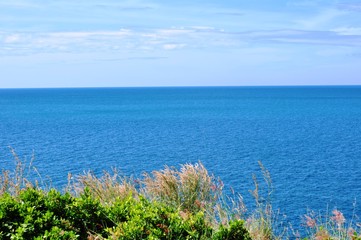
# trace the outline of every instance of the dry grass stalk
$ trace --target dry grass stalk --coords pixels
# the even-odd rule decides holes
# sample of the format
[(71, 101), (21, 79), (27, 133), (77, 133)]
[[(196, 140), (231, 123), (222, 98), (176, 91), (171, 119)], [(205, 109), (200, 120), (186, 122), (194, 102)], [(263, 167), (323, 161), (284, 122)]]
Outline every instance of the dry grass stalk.
[(180, 171), (166, 166), (164, 170), (158, 171), (153, 171), (152, 174), (144, 174), (143, 186), (144, 186), (143, 190), (144, 194), (151, 198), (173, 206), (184, 212), (196, 212), (201, 210), (206, 212), (209, 216), (214, 215), (215, 209), (222, 191), (223, 185), (221, 182), (217, 182), (215, 178), (209, 174), (201, 162), (194, 164), (187, 164), (181, 165)]
[(254, 199), (256, 204), (256, 208), (246, 222), (246, 226), (252, 238), (253, 239), (262, 240), (277, 239), (281, 239), (281, 237), (275, 236), (272, 230), (273, 228), (275, 218), (271, 203), (271, 197), (273, 190), (272, 182), (269, 171), (265, 168), (261, 162), (258, 162), (264, 179), (267, 187), (266, 197), (264, 199), (263, 194), (260, 194), (260, 187), (256, 175), (253, 175), (253, 180), (255, 188), (254, 190), (250, 192)]
[(307, 213), (304, 217), (304, 222), (307, 233), (310, 239), (321, 240), (325, 239), (346, 240), (361, 240), (360, 230), (361, 224), (355, 222), (355, 218), (358, 218), (353, 214), (351, 221), (347, 221), (342, 212), (336, 209), (335, 208), (330, 216), (327, 209), (325, 217), (320, 214), (316, 214), (312, 211)]
[(79, 195), (85, 191), (85, 189), (94, 197), (99, 199), (103, 204), (109, 204), (113, 203), (117, 199), (121, 199), (129, 196), (130, 195), (136, 196), (137, 192), (134, 185), (130, 183), (130, 181), (124, 177), (121, 177), (116, 169), (113, 169), (113, 173), (106, 172), (105, 170), (100, 178), (90, 171), (78, 176), (75, 182), (71, 183), (71, 174), (68, 175), (68, 186), (66, 190), (70, 192), (72, 191), (75, 195)]
[(180, 186), (183, 199), (183, 205), (191, 211), (202, 209), (208, 204), (214, 202), (214, 196), (211, 191), (212, 183), (213, 178), (208, 174), (208, 172), (202, 164), (199, 163), (194, 165), (188, 164), (183, 165), (179, 173), (178, 172)]
[(10, 184), (11, 179), (10, 181), (9, 171), (5, 170), (2, 170), (2, 172), (0, 176), (0, 195), (2, 195), (7, 192), (9, 192)]
[(178, 177), (177, 178), (178, 172), (174, 169), (172, 169), (167, 166), (166, 165), (164, 170), (156, 171), (152, 171), (152, 176), (147, 173), (144, 174), (144, 178), (143, 182), (144, 186), (144, 193), (151, 197), (162, 201), (174, 206), (178, 206), (181, 205), (181, 200)]
[(29, 179), (31, 173), (34, 172), (39, 176), (37, 170), (32, 165), (34, 158), (34, 153), (32, 156), (29, 164), (27, 164), (26, 159), (22, 161), (13, 148), (9, 147), (10, 150), (15, 161), (15, 170), (12, 172), (8, 170), (2, 170), (0, 178), (0, 194), (8, 193), (14, 196), (19, 195), (20, 191), (25, 188), (38, 187), (38, 184), (33, 184)]

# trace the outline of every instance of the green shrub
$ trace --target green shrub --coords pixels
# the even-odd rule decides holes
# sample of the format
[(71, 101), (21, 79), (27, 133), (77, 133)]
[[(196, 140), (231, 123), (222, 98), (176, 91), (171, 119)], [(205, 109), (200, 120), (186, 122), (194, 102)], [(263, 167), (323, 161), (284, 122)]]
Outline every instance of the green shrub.
[(80, 197), (74, 198), (73, 204), (69, 206), (67, 210), (67, 214), (66, 218), (71, 222), (80, 236), (81, 239), (85, 238), (91, 233), (96, 233), (106, 237), (105, 228), (107, 226), (113, 226), (114, 224), (107, 216), (105, 207), (101, 205), (98, 199), (91, 197), (89, 192), (86, 190)]
[(107, 218), (102, 213), (103, 209), (97, 200), (92, 199), (85, 195), (78, 198), (73, 198), (69, 193), (61, 194), (55, 190), (51, 190), (47, 193), (40, 190), (30, 188), (21, 191), (18, 197), (13, 197), (8, 194), (1, 195), (0, 203), (0, 235), (2, 239), (33, 239), (40, 238), (51, 239), (57, 235), (56, 239), (62, 238), (66, 239), (79, 237), (81, 239), (87, 238), (89, 232), (93, 231), (103, 235), (104, 224), (109, 223), (114, 224), (110, 221), (106, 222)]
[(218, 231), (214, 236), (213, 239), (216, 240), (251, 240), (251, 238), (248, 232), (244, 226), (244, 221), (240, 220), (230, 221), (230, 226), (227, 228), (222, 225)]
[(116, 227), (110, 228), (108, 229), (111, 239), (210, 239), (213, 230), (205, 223), (203, 214), (190, 215), (185, 219), (181, 217), (179, 213), (175, 209), (160, 203), (152, 202), (139, 195), (139, 201), (131, 197), (115, 202), (114, 205), (109, 208), (109, 215), (111, 219), (117, 223)]
[(20, 214), (19, 205), (15, 200), (15, 199), (8, 194), (5, 194), (1, 196), (0, 209), (0, 235), (1, 239), (4, 239), (11, 234), (14, 234), (19, 225), (23, 222), (23, 218)]
[[(102, 205), (98, 199), (91, 196), (87, 190), (79, 197), (73, 197), (68, 193), (62, 194), (54, 189), (47, 192), (38, 189), (28, 188), (20, 192), (18, 196), (7, 194), (0, 195), (0, 239), (86, 239), (90, 236), (99, 239), (211, 239), (215, 231), (207, 221), (202, 210), (196, 213), (184, 212), (163, 203), (148, 200), (139, 194), (136, 199), (131, 194), (128, 198), (120, 197), (111, 204)], [(233, 222), (229, 228), (222, 227), (214, 239), (235, 239), (246, 234), (241, 222)]]

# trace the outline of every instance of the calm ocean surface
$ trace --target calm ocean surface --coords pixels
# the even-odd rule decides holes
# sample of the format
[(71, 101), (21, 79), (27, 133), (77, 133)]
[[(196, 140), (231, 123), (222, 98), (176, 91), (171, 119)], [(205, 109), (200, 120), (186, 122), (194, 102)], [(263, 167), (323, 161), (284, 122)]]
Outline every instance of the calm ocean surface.
[(8, 146), (12, 146), (22, 158), (30, 159), (34, 150), (35, 163), (41, 175), (50, 177), (54, 186), (59, 187), (65, 186), (68, 172), (76, 174), (90, 169), (98, 173), (116, 166), (125, 174), (139, 176), (142, 172), (160, 169), (165, 165), (178, 166), (183, 163), (196, 163), (199, 159), (213, 173), (221, 178), (227, 187), (231, 186), (243, 194), (247, 202), (251, 201), (248, 190), (252, 188), (252, 173), (260, 173), (257, 161), (262, 161), (271, 174), (275, 190), (273, 197), (274, 205), (287, 215), (289, 221), (298, 224), (308, 208), (316, 211), (337, 208), (345, 212), (348, 217), (353, 212), (353, 204), (356, 198), (356, 214), (361, 215), (361, 87), (211, 87), (207, 88), (116, 88), (82, 89), (0, 89), (0, 168), (12, 168), (14, 164)]

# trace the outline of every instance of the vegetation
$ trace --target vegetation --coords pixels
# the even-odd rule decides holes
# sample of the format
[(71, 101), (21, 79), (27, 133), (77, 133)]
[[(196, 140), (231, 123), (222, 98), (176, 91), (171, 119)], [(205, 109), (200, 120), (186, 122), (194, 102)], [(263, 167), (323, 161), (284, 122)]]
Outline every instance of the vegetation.
[[(251, 191), (256, 203), (256, 209), (248, 213), (243, 203), (241, 196), (229, 198), (223, 192), (223, 182), (211, 175), (201, 163), (193, 164), (184, 164), (178, 169), (166, 166), (163, 170), (147, 173), (140, 179), (131, 179), (120, 176), (115, 169), (112, 173), (106, 172), (99, 178), (90, 172), (74, 177), (69, 174), (68, 184), (64, 191), (47, 188), (33, 167), (21, 161), (17, 155), (13, 152), (17, 164), (14, 171), (3, 170), (0, 176), (0, 239), (217, 239), (301, 239), (297, 233), (293, 233), (291, 228), (280, 225), (270, 203), (270, 196), (272, 192), (272, 183), (269, 172), (260, 164), (261, 170), (268, 187), (265, 196), (261, 196), (257, 179), (254, 175), (255, 188)], [(359, 224), (353, 221), (346, 224), (346, 220), (340, 211), (334, 210), (333, 215), (327, 218), (320, 218), (311, 213), (305, 215), (305, 225), (308, 236), (302, 239), (344, 239), (361, 240)], [(28, 181), (28, 174), (32, 170), (41, 180)]]

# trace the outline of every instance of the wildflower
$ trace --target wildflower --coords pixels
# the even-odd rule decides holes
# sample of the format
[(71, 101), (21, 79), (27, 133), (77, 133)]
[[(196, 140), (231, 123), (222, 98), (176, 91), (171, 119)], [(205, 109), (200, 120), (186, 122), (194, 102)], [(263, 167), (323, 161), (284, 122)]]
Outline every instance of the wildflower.
[(247, 218), (246, 223), (246, 225), (250, 226), (252, 223), (252, 218), (248, 217), (250, 218)]
[(332, 212), (334, 216), (331, 219), (336, 222), (336, 223), (340, 229), (341, 225), (345, 222), (345, 219), (342, 213), (343, 212), (337, 211), (339, 210), (335, 210)]
[(188, 218), (189, 216), (187, 212), (181, 211), (180, 210), (179, 214), (183, 220), (189, 219)]
[(295, 232), (293, 232), (293, 234), (296, 239), (297, 240), (301, 240), (301, 237), (299, 232), (297, 231)]
[(315, 240), (328, 240), (330, 239), (330, 235), (329, 234), (326, 230), (322, 229), (320, 230), (316, 233)]
[(316, 226), (316, 220), (312, 218), (309, 216), (305, 215), (306, 221), (306, 225), (311, 228), (317, 227)]
[(194, 203), (194, 205), (198, 208), (204, 208), (205, 206), (205, 202), (203, 201), (199, 201), (197, 198)]
[(352, 228), (349, 228), (347, 232), (348, 236), (352, 238), (354, 236), (355, 232), (356, 231)]
[(265, 208), (265, 214), (267, 215), (271, 215), (272, 213), (272, 206), (268, 204), (267, 204)]
[(218, 181), (221, 188), (225, 187), (224, 186), (223, 180), (222, 182), (219, 178), (219, 181)]
[(158, 227), (162, 230), (164, 230), (162, 231), (166, 234), (170, 233), (169, 232), (168, 226), (167, 226), (164, 224), (157, 224), (157, 228)]
[(133, 180), (134, 184), (140, 184), (140, 181), (137, 179), (135, 179)]

